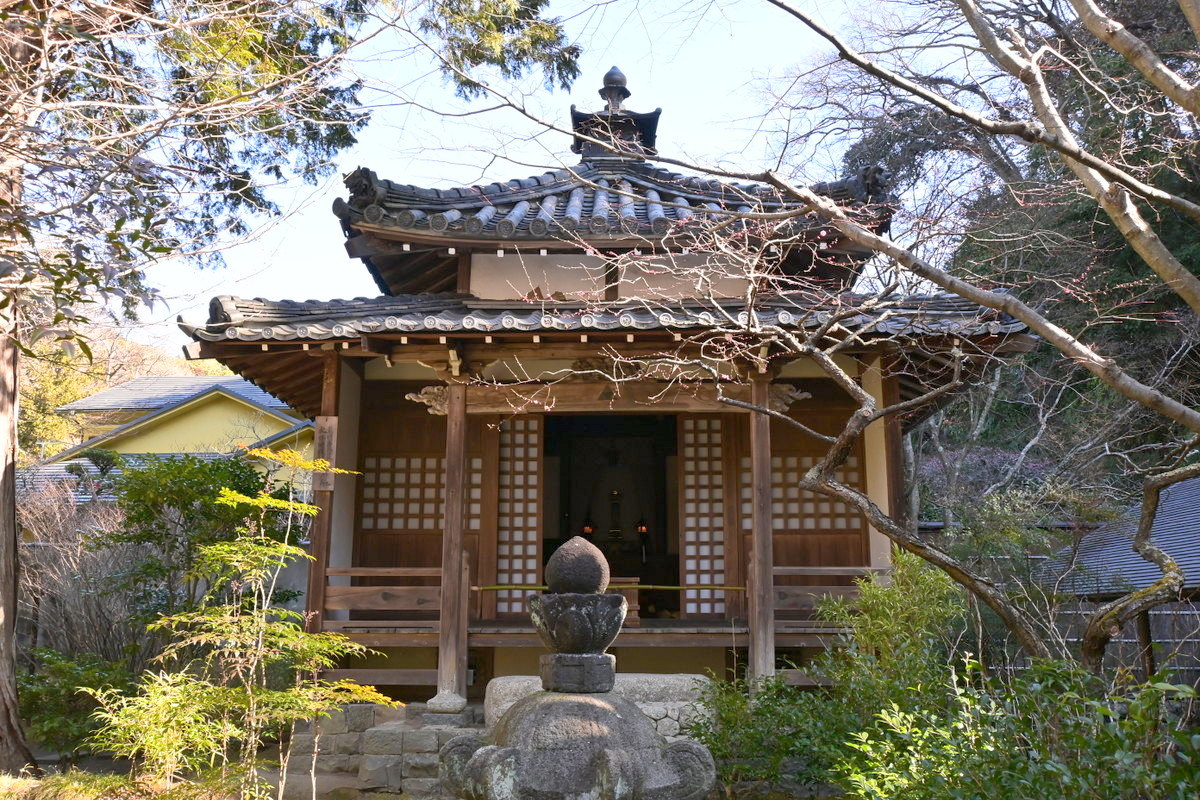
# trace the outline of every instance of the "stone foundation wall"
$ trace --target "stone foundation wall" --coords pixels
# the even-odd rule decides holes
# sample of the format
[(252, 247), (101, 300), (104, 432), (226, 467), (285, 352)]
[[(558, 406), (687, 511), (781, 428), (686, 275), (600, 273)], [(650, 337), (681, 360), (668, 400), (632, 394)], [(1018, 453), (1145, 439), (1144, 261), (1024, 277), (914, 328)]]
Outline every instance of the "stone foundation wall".
[(423, 704), (413, 704), (395, 709), (382, 706), (362, 704), (347, 706), (292, 737), (291, 756), (288, 766), (289, 781), (301, 784), (313, 765), (312, 756), (316, 747), (316, 771), (317, 775), (344, 779), (347, 797), (352, 790), (358, 796), (376, 793), (380, 796), (402, 793), (414, 797), (434, 797), (440, 794), (438, 784), (438, 751), (452, 738), (467, 733), (479, 734), (482, 720), (477, 708), (457, 715), (425, 714)]
[[(512, 704), (529, 694), (541, 691), (541, 682), (538, 676), (518, 676), (493, 679), (488, 685), (484, 707), (472, 706), (460, 714), (427, 713), (424, 704), (416, 703), (398, 708), (364, 704), (349, 705), (293, 735), (288, 769), (289, 797), (311, 797), (308, 775), (316, 752), (315, 771), (325, 786), (338, 786), (337, 791), (321, 791), (319, 797), (382, 800), (402, 794), (412, 798), (438, 798), (446, 796), (438, 783), (439, 751), (448, 741), (462, 734), (483, 735), (485, 722), (490, 729)], [(670, 741), (682, 738), (682, 729), (700, 713), (697, 704), (702, 688), (710, 679), (700, 675), (624, 674), (617, 674), (613, 692), (633, 702), (654, 723), (656, 731)]]

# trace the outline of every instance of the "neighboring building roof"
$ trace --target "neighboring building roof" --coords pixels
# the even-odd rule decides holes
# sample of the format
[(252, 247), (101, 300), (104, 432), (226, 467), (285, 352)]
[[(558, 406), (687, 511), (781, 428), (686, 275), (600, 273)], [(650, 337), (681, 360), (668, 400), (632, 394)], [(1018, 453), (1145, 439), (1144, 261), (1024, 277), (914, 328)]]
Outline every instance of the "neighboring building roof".
[[(1132, 541), (1137, 529), (1141, 505), (1132, 508), (1121, 519), (1083, 534), (1078, 547), (1065, 550), (1055, 555), (1044, 569), (1043, 575), (1062, 592), (1082, 596), (1098, 596), (1113, 595), (1148, 586), (1162, 575), (1157, 566), (1145, 560), (1132, 549)], [(1163, 491), (1151, 533), (1151, 540), (1178, 562), (1185, 575), (1185, 591), (1200, 590), (1200, 477), (1174, 484)]]
[(229, 393), (265, 408), (276, 409), (287, 409), (288, 405), (243, 378), (235, 376), (152, 376), (133, 379), (85, 398), (68, 403), (55, 410), (61, 413), (80, 413), (131, 410), (156, 410), (175, 405), (204, 391), (218, 387)]
[[(76, 504), (92, 500), (111, 501), (115, 499), (111, 489), (113, 483), (122, 473), (121, 467), (114, 467), (103, 480), (96, 469), (87, 458), (79, 457), (60, 461), (46, 462), (17, 470), (16, 476), (17, 492), (22, 493), (41, 491), (51, 484), (69, 486), (72, 501)], [(183, 453), (125, 454), (121, 456), (123, 464), (139, 465), (153, 458), (161, 459), (188, 456), (208, 461), (231, 457), (231, 453), (190, 452)], [(67, 468), (71, 465), (80, 465), (92, 482), (90, 486)]]
[[(171, 415), (179, 413), (187, 407), (208, 397), (219, 395), (237, 400), (262, 413), (287, 423), (289, 427), (296, 425), (296, 420), (275, 408), (268, 407), (221, 385), (214, 385), (182, 398), (169, 405), (127, 422), (82, 443), (69, 448), (53, 457), (56, 461), (71, 458), (86, 449), (100, 447), (105, 443), (122, 437), (137, 429)], [(259, 394), (270, 396), (255, 387)], [(279, 408), (286, 408), (286, 405), (279, 404)], [(241, 382), (249, 384), (239, 378)]]
[[(726, 315), (745, 318), (739, 302), (692, 302), (648, 308), (645, 303), (606, 306), (576, 302), (530, 301), (482, 301), (469, 296), (424, 294), (328, 301), (278, 301), (220, 296), (211, 305), (207, 326), (180, 325), (189, 336), (204, 341), (275, 341), (343, 339), (384, 332), (440, 333), (447, 332), (666, 330), (720, 326)], [(879, 335), (896, 336), (948, 335), (965, 337), (1024, 333), (1027, 326), (1008, 315), (986, 309), (954, 295), (944, 293), (884, 299), (845, 294), (833, 302), (798, 293), (765, 298), (755, 311), (761, 324), (813, 328), (827, 321), (832, 310), (854, 309), (856, 303), (868, 303), (858, 316), (844, 320), (841, 325), (869, 337), (871, 325)]]
[(262, 439), (254, 444), (250, 445), (250, 449), (268, 447), (279, 442), (285, 441), (293, 437), (307, 429), (315, 429), (314, 423), (306, 420)]

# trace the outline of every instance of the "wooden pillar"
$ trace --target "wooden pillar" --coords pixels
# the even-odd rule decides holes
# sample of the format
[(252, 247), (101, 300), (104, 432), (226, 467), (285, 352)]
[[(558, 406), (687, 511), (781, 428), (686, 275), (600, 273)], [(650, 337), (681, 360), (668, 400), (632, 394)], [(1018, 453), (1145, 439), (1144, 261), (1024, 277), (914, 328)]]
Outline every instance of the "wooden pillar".
[(1144, 674), (1143, 679), (1148, 682), (1156, 671), (1156, 661), (1153, 647), (1154, 643), (1151, 627), (1150, 615), (1148, 611), (1142, 611), (1136, 617), (1136, 626), (1140, 660)]
[(456, 292), (463, 294), (470, 294), (470, 289), (471, 277), (472, 255), (470, 251), (464, 250), (460, 250), (458, 254), (456, 268)]
[(437, 694), (428, 704), (428, 710), (439, 713), (457, 713), (466, 707), (466, 657), (465, 636), (466, 612), (464, 598), (465, 579), (462, 567), (464, 556), (464, 508), (466, 468), (466, 385), (452, 382), (447, 389), (447, 414), (445, 492), (445, 512), (442, 536), (441, 601), (439, 625), (438, 681)]
[[(749, 678), (752, 683), (775, 675), (773, 546), (772, 505), (772, 476), (770, 430), (770, 418), (764, 414), (752, 412), (750, 419), (751, 482), (753, 519), (750, 561), (748, 567), (749, 625)], [(769, 408), (769, 378), (765, 375), (754, 375), (752, 379), (752, 404), (762, 408)]]
[[(312, 479), (313, 503), (320, 509), (310, 526), (310, 553), (313, 559), (309, 564), (307, 592), (308, 630), (319, 632), (322, 628), (332, 525), (334, 474), (314, 474)], [(320, 413), (315, 420), (314, 454), (316, 459), (325, 459), (335, 466), (341, 364), (337, 353), (324, 353)]]

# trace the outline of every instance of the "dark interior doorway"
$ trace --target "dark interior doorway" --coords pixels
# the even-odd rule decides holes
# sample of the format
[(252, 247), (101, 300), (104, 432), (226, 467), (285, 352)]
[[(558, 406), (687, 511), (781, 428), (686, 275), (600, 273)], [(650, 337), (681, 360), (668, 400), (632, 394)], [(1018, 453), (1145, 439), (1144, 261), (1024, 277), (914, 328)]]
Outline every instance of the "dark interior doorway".
[[(552, 415), (546, 417), (545, 460), (547, 483), (543, 555), (547, 559), (559, 545), (576, 535), (585, 535), (606, 553), (613, 577), (638, 578), (642, 585), (677, 586), (679, 573), (675, 471), (676, 447), (676, 418), (672, 415)], [(679, 615), (679, 591), (645, 590), (638, 592), (642, 618), (665, 618)]]

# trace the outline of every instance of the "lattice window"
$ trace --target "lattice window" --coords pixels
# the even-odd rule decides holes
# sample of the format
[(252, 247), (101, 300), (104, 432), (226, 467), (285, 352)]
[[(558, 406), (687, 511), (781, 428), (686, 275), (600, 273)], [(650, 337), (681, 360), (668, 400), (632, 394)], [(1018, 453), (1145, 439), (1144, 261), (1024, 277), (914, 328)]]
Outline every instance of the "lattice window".
[[(541, 417), (531, 416), (511, 419), (504, 422), (500, 430), (499, 487), (497, 523), (498, 530), (497, 583), (513, 585), (534, 585), (539, 583), (540, 567), (540, 513)], [(525, 598), (535, 592), (523, 590), (498, 590), (496, 610), (499, 614), (525, 613)]]
[(684, 612), (688, 615), (723, 615), (725, 611), (725, 593), (721, 590), (698, 587), (725, 585), (723, 454), (721, 419), (684, 417), (682, 427), (682, 544), (682, 585), (690, 587), (683, 594)]
[(444, 517), (444, 488), (445, 456), (427, 454), (397, 457), (389, 456), (369, 456), (364, 459), (361, 516), (362, 530), (423, 531), (441, 531)]
[[(861, 514), (844, 502), (825, 495), (799, 489), (797, 485), (803, 473), (817, 463), (817, 457), (787, 454), (772, 456), (772, 529), (777, 532), (832, 531), (861, 532), (864, 524)], [(750, 457), (742, 457), (740, 464), (740, 478), (741, 518), (743, 531), (751, 532), (753, 523), (751, 461)], [(834, 473), (837, 481), (853, 487), (863, 487), (863, 482), (858, 456), (847, 457), (845, 464)]]
[[(360, 527), (364, 530), (441, 532), (444, 522), (445, 457), (427, 454), (398, 457), (390, 456), (366, 456), (363, 463), (363, 483)], [(482, 503), (483, 459), (477, 457), (469, 459), (467, 475), (465, 523), (468, 530), (479, 530), (482, 525)]]

